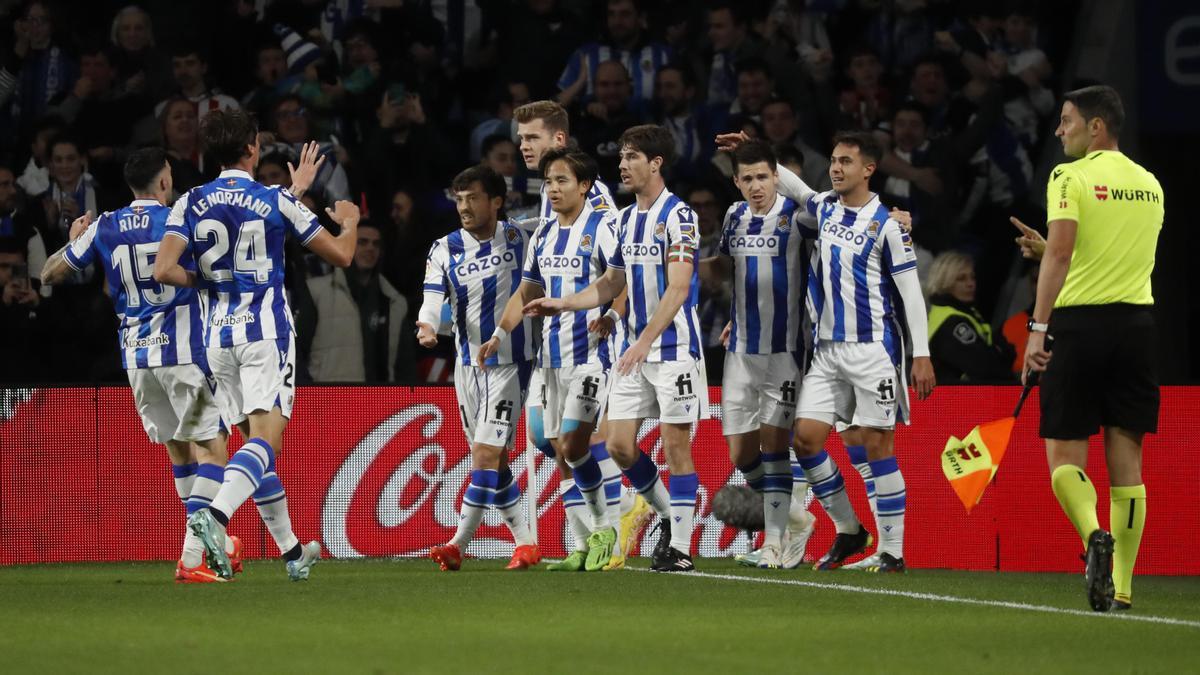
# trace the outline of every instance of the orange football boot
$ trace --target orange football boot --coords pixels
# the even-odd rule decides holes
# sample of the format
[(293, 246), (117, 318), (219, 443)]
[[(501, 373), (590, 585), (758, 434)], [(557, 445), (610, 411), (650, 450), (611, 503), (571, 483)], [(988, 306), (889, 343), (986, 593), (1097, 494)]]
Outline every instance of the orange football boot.
[(209, 568), (206, 562), (202, 560), (199, 566), (192, 568), (185, 567), (182, 561), (178, 561), (175, 576), (176, 583), (224, 583), (226, 579), (221, 578), (216, 572)]
[(243, 569), (242, 560), (242, 544), (239, 537), (232, 535), (228, 535), (227, 538), (232, 544), (232, 551), (227, 552), (230, 561), (233, 574), (237, 574), (241, 573)]
[(536, 565), (541, 561), (541, 557), (539, 549), (537, 545), (525, 545), (516, 547), (510, 562), (505, 568), (511, 570), (526, 569)]
[(429, 554), (430, 558), (437, 562), (442, 571), (456, 571), (461, 568), (462, 560), (462, 554), (460, 550), (456, 545), (450, 544), (432, 547)]

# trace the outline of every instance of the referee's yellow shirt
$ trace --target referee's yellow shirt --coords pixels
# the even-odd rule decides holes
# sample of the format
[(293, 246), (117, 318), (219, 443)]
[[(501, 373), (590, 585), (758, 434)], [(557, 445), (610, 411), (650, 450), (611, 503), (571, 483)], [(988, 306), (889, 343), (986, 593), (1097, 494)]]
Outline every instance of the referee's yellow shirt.
[(1051, 173), (1047, 191), (1047, 220), (1067, 219), (1077, 221), (1078, 228), (1069, 271), (1054, 307), (1124, 303), (1143, 305), (1152, 305), (1151, 276), (1154, 265), (1157, 240), (1164, 218), (1164, 199), (1161, 187), (1154, 175), (1118, 151), (1095, 151), (1078, 160), (1055, 167)]

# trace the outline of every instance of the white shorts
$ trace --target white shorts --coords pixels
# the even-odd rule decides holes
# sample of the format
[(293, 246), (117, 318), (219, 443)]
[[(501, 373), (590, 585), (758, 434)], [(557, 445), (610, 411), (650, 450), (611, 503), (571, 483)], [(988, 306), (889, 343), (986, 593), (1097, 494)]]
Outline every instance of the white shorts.
[(126, 370), (137, 408), (148, 437), (155, 443), (163, 444), (170, 440), (187, 441), (206, 441), (216, 438), (221, 430), (221, 418), (213, 392), (213, 384), (199, 364), (182, 365)]
[(613, 378), (608, 401), (608, 416), (610, 420), (660, 418), (661, 422), (677, 424), (693, 422), (709, 418), (709, 406), (706, 376), (702, 360), (641, 363), (635, 371), (625, 376), (613, 369)]
[(532, 367), (529, 363), (490, 366), (486, 369), (465, 365), (456, 360), (454, 381), (463, 429), (469, 443), (477, 443), (510, 449), (528, 388)]
[(231, 347), (210, 347), (207, 351), (209, 365), (217, 384), (217, 400), (222, 415), (232, 426), (241, 423), (251, 413), (259, 410), (268, 411), (279, 406), (284, 417), (290, 419), (295, 396), (295, 358), (294, 337), (290, 335), (282, 339), (257, 341)]
[(763, 424), (791, 430), (796, 407), (801, 371), (796, 353), (754, 354), (727, 352), (725, 358), (722, 385), (722, 426), (724, 435), (734, 435), (759, 430)]
[(544, 407), (544, 401), (546, 397), (545, 385), (542, 372), (544, 368), (534, 367), (531, 374), (528, 389), (528, 395), (526, 399), (525, 407), (530, 408), (540, 408)]
[(541, 368), (544, 384), (544, 434), (546, 438), (559, 438), (562, 421), (569, 419), (596, 425), (601, 415), (608, 390), (608, 373), (600, 363), (558, 368)]
[(811, 363), (802, 383), (796, 417), (816, 420), (832, 425), (840, 421), (851, 425), (891, 430), (898, 421), (907, 423), (908, 411), (907, 388), (902, 367), (897, 365), (882, 342), (838, 342), (821, 340), (817, 346)]

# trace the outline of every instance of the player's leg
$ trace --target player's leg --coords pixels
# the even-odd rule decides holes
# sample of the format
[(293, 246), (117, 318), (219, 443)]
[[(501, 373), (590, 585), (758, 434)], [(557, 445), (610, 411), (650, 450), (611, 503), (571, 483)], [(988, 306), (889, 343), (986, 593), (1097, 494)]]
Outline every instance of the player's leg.
[[(463, 433), (470, 446), (471, 458), (471, 472), (468, 485), (460, 502), (459, 517), (455, 535), (447, 544), (431, 546), (429, 557), (439, 564), (441, 571), (455, 571), (460, 569), (465, 548), (477, 529), (488, 506), (494, 502), (494, 494), (499, 478), (498, 470), (493, 484), (491, 476), (482, 468), (491, 463), (489, 448), (480, 446), (473, 442), (480, 417), (479, 409), (486, 397), (480, 390), (482, 383), (478, 369), (455, 360), (454, 384)], [(496, 453), (496, 466), (500, 464), (501, 448)]]
[(670, 498), (671, 530), (669, 545), (656, 552), (652, 566), (657, 571), (685, 572), (694, 569), (691, 554), (697, 496), (699, 483), (691, 451), (691, 435), (693, 424), (708, 417), (707, 383), (701, 360), (641, 364), (647, 380), (653, 385), (660, 413), (660, 431), (664, 453), (670, 472), (669, 494)]
[[(505, 452), (512, 447), (516, 435), (517, 419), (524, 404), (532, 372), (532, 364), (520, 363), (492, 367), (485, 369), (475, 369), (479, 388), (485, 398), (477, 408), (478, 417), (473, 439), (475, 444), (500, 447)], [(508, 569), (524, 569), (540, 562), (541, 556), (521, 500), (522, 494), (517, 481), (505, 462), (498, 465), (498, 479), (493, 506), (501, 513), (503, 521), (513, 536), (515, 547)]]
[(627, 375), (614, 371), (608, 404), (608, 432), (607, 449), (639, 495), (643, 497), (658, 516), (662, 525), (666, 525), (670, 516), (670, 500), (666, 487), (660, 478), (658, 468), (650, 457), (640, 450), (636, 444), (637, 434), (643, 418), (659, 416), (658, 405), (654, 391), (643, 375), (642, 368)]
[(571, 468), (576, 484), (590, 512), (591, 530), (587, 540), (587, 555), (585, 571), (598, 571), (608, 564), (617, 541), (616, 523), (610, 521), (607, 499), (604, 490), (604, 477), (598, 461), (592, 454), (590, 440), (598, 419), (601, 406), (600, 394), (607, 389), (606, 374), (599, 365), (585, 365), (571, 368), (549, 369), (545, 375), (548, 381), (547, 416), (556, 421), (560, 453)]
[(755, 363), (753, 388), (757, 394), (755, 422), (758, 426), (764, 473), (764, 520), (765, 526), (764, 553), (758, 567), (779, 567), (783, 565), (783, 551), (791, 514), (791, 504), (793, 485), (789, 446), (796, 405), (799, 373), (796, 362), (790, 353), (764, 355), (747, 355)]
[(1107, 467), (1110, 479), (1110, 529), (1114, 540), (1113, 561), (1114, 609), (1129, 609), (1132, 604), (1132, 582), (1133, 570), (1139, 550), (1146, 518), (1146, 489), (1142, 479), (1142, 448), (1143, 434), (1115, 427), (1106, 427), (1104, 431)]
[(722, 430), (729, 448), (731, 463), (743, 476), (749, 486), (757, 492), (762, 493), (765, 471), (762, 461), (759, 435), (760, 389), (759, 380), (765, 376), (765, 367), (757, 368), (752, 355), (731, 352), (726, 354), (722, 378)]
[(588, 536), (592, 529), (592, 520), (582, 493), (576, 483), (572, 469), (560, 449), (559, 433), (562, 422), (562, 408), (552, 403), (559, 396), (557, 371), (541, 367), (537, 372), (539, 406), (529, 411), (538, 417), (531, 427), (532, 432), (544, 439), (560, 475), (559, 493), (571, 539), (569, 545), (570, 552), (565, 560), (548, 567), (552, 571), (580, 571), (586, 558)]
[(907, 499), (905, 482), (894, 455), (894, 432), (890, 429), (860, 427), (861, 440), (867, 452), (869, 468), (875, 480), (877, 498), (875, 515), (879, 540), (876, 554), (851, 568), (874, 572), (902, 572), (906, 570), (903, 555), (904, 527)]
[(856, 426), (849, 426), (838, 431), (848, 455), (852, 465), (863, 479), (867, 497), (872, 513), (876, 513), (876, 488), (870, 466), (866, 447), (861, 428)]

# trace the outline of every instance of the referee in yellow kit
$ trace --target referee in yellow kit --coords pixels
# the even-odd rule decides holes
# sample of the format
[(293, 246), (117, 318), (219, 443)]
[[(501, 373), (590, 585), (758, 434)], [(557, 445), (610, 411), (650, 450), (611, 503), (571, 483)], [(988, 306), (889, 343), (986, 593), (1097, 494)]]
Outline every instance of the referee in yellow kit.
[[(1157, 239), (1163, 223), (1164, 199), (1158, 179), (1119, 151), (1118, 138), (1125, 115), (1120, 97), (1111, 86), (1093, 86), (1066, 93), (1056, 134), (1071, 162), (1058, 165), (1051, 174), (1047, 192), (1048, 229), (1024, 361), (1024, 376), (1041, 371), (1041, 435), (1045, 440), (1053, 492), (1084, 542), (1088, 601), (1094, 611), (1131, 609), (1131, 582), (1146, 515), (1146, 493), (1141, 474), (1143, 435), (1156, 432), (1160, 395), (1153, 354), (1157, 346), (1151, 285)], [(1110, 484), (1110, 534), (1098, 525), (1096, 489), (1086, 474), (1088, 441), (1102, 426)]]

